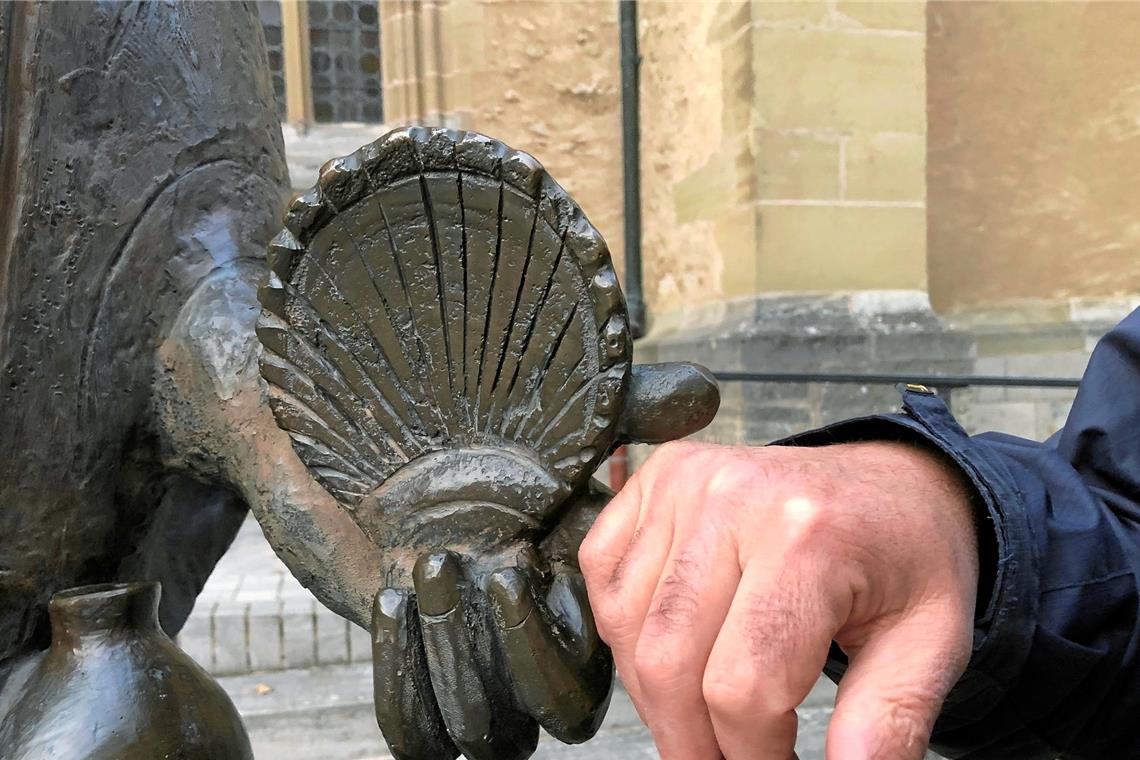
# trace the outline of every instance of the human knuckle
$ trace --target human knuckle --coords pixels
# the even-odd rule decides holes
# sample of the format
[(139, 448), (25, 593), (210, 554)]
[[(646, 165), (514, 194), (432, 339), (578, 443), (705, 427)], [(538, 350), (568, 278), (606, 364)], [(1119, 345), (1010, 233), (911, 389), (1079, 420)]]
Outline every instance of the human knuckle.
[(694, 614), (698, 612), (699, 600), (691, 587), (678, 585), (665, 591), (660, 597), (649, 615), (652, 621), (659, 622), (663, 630), (667, 632), (688, 628)]
[(701, 685), (702, 695), (709, 710), (715, 716), (732, 716), (746, 714), (755, 714), (760, 700), (759, 686), (754, 675), (739, 667), (710, 666), (705, 672)]
[(750, 488), (754, 479), (754, 473), (732, 461), (717, 463), (708, 469), (706, 488), (709, 496), (714, 497), (732, 496)]
[(595, 622), (601, 636), (608, 641), (624, 636), (633, 626), (633, 620), (628, 611), (628, 606), (624, 601), (621, 594), (617, 592), (606, 592), (591, 598), (591, 606)]
[(606, 556), (601, 539), (589, 533), (580, 546), (578, 552), (578, 559), (580, 568), (584, 577), (588, 583), (595, 581), (599, 576), (601, 568), (605, 562)]
[(612, 594), (603, 593), (591, 596), (591, 606), (596, 624), (602, 631), (608, 631), (619, 627), (623, 618), (620, 608)]
[(792, 548), (798, 548), (804, 550), (829, 544), (836, 525), (827, 502), (810, 494), (792, 496), (782, 499), (775, 507), (775, 523), (784, 537), (785, 544)]
[(793, 645), (797, 633), (804, 633), (808, 630), (807, 622), (796, 603), (794, 590), (788, 589), (778, 598), (762, 603), (754, 600), (752, 608), (747, 612), (743, 623), (741, 645), (751, 658), (761, 666), (769, 666), (777, 663), (784, 658)]
[(659, 691), (668, 691), (678, 684), (692, 677), (693, 669), (692, 665), (684, 655), (685, 648), (677, 638), (672, 639), (657, 637), (641, 637), (634, 651), (634, 666), (639, 682), (643, 688)]
[(684, 554), (675, 560), (672, 571), (662, 579), (660, 589), (651, 604), (647, 624), (648, 631), (669, 634), (690, 629), (695, 616), (699, 611), (701, 598), (692, 578), (698, 570), (696, 561)]

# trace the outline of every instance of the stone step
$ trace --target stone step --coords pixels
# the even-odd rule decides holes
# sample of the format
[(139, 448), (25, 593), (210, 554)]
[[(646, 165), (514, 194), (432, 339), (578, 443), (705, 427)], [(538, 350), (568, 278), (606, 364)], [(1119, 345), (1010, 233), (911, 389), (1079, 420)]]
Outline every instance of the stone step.
[(177, 639), (179, 646), (216, 677), (247, 673), (371, 662), (369, 633), (328, 610), (305, 591), (303, 595), (253, 600), (200, 600)]
[(249, 673), (369, 662), (371, 657), (368, 633), (333, 613), (318, 602), (288, 571), (272, 550), (255, 520), (250, 516), (241, 527), (236, 538), (207, 581), (186, 623), (176, 639), (179, 646), (216, 677)]
[(334, 665), (314, 668), (298, 669), (220, 677), (218, 681), (232, 698), (246, 726), (257, 760), (299, 760), (325, 757), (329, 760), (354, 760), (386, 756), (385, 747), (375, 723), (372, 702), (371, 667), (366, 665)]

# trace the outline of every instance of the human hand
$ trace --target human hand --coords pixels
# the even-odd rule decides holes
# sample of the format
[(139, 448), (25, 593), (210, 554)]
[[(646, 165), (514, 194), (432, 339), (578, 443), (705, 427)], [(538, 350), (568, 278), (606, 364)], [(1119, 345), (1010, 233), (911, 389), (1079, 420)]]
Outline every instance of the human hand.
[(660, 447), (605, 509), (581, 547), (580, 558), (598, 630), (613, 652), (618, 671), (665, 760), (783, 760), (794, 756), (798, 707), (817, 679), (834, 640), (851, 662), (841, 684), (827, 739), (828, 760), (920, 759), (944, 698), (964, 670), (970, 654), (978, 577), (978, 550), (968, 491), (955, 470), (933, 453), (900, 443), (869, 442), (813, 448), (752, 448), (673, 443)]
[[(539, 725), (564, 742), (582, 742), (594, 733), (604, 716), (612, 685), (612, 662), (594, 627), (577, 563), (579, 543), (613, 493), (593, 480), (557, 510), (542, 511), (542, 531), (509, 521), (510, 511), (479, 508), (499, 500), (511, 505), (527, 505), (526, 493), (511, 493), (507, 476), (491, 482), (482, 498), (441, 468), (441, 477), (424, 479), (418, 498), (391, 498), (383, 488), (364, 503), (361, 520), (369, 534), (337, 518), (343, 515), (291, 451), (289, 437), (280, 434), (259, 385), (251, 325), (235, 320), (231, 335), (212, 332), (232, 348), (223, 352), (196, 338), (198, 325), (227, 308), (251, 316), (252, 286), (240, 279), (220, 279), (195, 300), (160, 351), (164, 369), (158, 389), (165, 437), (171, 450), (192, 452), (202, 475), (234, 484), (259, 514), (288, 515), (287, 525), (310, 525), (314, 535), (335, 535), (336, 562), (306, 557), (324, 572), (308, 579), (326, 602), (342, 593), (348, 600), (342, 613), (361, 623), (361, 607), (372, 614), (362, 622), (372, 631), (377, 718), (396, 758), (442, 760), (464, 752), (468, 757), (501, 760), (530, 756), (537, 742)], [(688, 364), (634, 367), (618, 432), (619, 441), (657, 441), (704, 427), (716, 409), (716, 386), (704, 371)], [(398, 521), (392, 515), (430, 515), (430, 506), (451, 502), (458, 506), (442, 514), (450, 519), (425, 532), (416, 520)], [(489, 449), (479, 461), (504, 476), (511, 464)], [(306, 543), (295, 542), (292, 552), (307, 549)], [(267, 534), (278, 524), (272, 519), (265, 522)]]

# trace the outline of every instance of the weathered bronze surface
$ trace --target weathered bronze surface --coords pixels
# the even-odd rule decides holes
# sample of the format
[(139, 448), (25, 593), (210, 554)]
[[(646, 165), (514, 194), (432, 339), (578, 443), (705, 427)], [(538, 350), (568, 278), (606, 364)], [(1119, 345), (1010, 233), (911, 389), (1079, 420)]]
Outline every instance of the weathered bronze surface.
[(16, 670), (0, 697), (0, 758), (7, 760), (157, 760), (252, 760), (252, 750), (236, 710), (223, 689), (160, 630), (157, 619), (159, 584), (110, 584), (81, 587), (57, 593), (50, 602), (52, 641), (48, 651)]
[(246, 514), (245, 496), (210, 459), (218, 448), (189, 450), (170, 443), (151, 387), (165, 372), (156, 353), (177, 324), (193, 335), (195, 350), (214, 357), (223, 374), (198, 378), (225, 393), (236, 380), (232, 369), (253, 356), (232, 353), (234, 329), (252, 335), (252, 321), (231, 305), (194, 321), (183, 315), (218, 289), (252, 292), (264, 269), (263, 251), (286, 195), (287, 174), (256, 12), (249, 4), (37, 2), (0, 4), (0, 431), (0, 684), (16, 660), (48, 645), (47, 600), (57, 590), (89, 583), (123, 580), (158, 580), (165, 588), (159, 617), (169, 633), (178, 630), (206, 578)]
[[(373, 631), (377, 718), (395, 757), (420, 760), (466, 756), (475, 760), (526, 758), (535, 749), (539, 725), (563, 742), (582, 742), (597, 731), (612, 684), (612, 662), (594, 627), (576, 560), (577, 548), (593, 517), (612, 494), (590, 476), (614, 445), (627, 441), (658, 442), (690, 433), (709, 423), (719, 402), (716, 383), (704, 369), (685, 364), (631, 367), (632, 348), (625, 306), (605, 243), (577, 206), (531, 156), (475, 133), (408, 127), (325, 165), (315, 188), (293, 200), (268, 256), (272, 273), (261, 293), (261, 367), (277, 422), (291, 437), (295, 451), (333, 501), (273, 505), (258, 514), (271, 541), (296, 573), (315, 577), (314, 591), (327, 603)], [(344, 565), (372, 568), (364, 574), (338, 571)], [(353, 548), (341, 542), (349, 534), (359, 537)]]

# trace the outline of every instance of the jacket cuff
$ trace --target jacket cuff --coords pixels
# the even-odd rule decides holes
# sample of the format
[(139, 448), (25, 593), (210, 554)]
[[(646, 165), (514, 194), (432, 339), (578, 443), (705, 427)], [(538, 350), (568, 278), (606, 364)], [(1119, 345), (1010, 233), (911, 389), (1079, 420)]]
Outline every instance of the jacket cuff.
[[(940, 744), (940, 735), (952, 740), (954, 734), (1000, 708), (1009, 686), (1020, 671), (1030, 647), (1038, 599), (1036, 560), (1025, 499), (999, 455), (963, 430), (940, 399), (922, 386), (900, 386), (904, 412), (852, 419), (778, 441), (775, 445), (813, 446), (875, 440), (911, 441), (931, 446), (953, 463), (972, 486), (979, 506), (979, 546), (988, 539), (996, 550), (987, 565), (992, 587), (979, 589), (979, 601), (989, 600), (976, 614), (972, 654), (967, 669), (948, 697), (934, 732), (934, 744)], [(846, 656), (833, 644), (824, 672), (837, 682), (847, 668)], [(983, 584), (988, 570), (981, 568)]]

